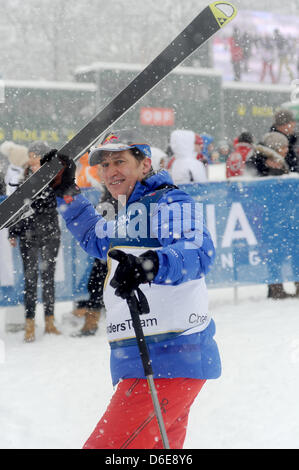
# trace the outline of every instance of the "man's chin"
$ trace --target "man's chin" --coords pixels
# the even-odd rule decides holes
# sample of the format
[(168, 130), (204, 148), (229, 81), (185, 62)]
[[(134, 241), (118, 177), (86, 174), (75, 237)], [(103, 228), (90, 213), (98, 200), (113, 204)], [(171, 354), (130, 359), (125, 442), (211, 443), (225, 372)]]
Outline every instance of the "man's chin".
[(108, 189), (112, 197), (116, 200), (120, 200), (120, 202), (126, 200), (127, 197), (125, 193), (124, 195), (124, 191), (118, 190), (115, 188), (111, 187)]

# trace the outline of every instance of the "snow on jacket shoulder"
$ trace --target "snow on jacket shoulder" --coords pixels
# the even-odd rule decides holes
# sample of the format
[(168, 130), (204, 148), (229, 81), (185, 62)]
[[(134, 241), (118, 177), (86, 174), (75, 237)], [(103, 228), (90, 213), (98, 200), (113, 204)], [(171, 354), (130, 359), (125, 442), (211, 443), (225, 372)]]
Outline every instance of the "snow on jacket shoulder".
[(195, 132), (188, 130), (177, 130), (172, 132), (170, 142), (175, 158), (174, 162), (171, 168), (171, 175), (175, 184), (185, 184), (192, 183), (207, 182), (207, 176), (205, 167), (203, 163), (196, 159), (196, 154), (194, 145), (195, 143)]

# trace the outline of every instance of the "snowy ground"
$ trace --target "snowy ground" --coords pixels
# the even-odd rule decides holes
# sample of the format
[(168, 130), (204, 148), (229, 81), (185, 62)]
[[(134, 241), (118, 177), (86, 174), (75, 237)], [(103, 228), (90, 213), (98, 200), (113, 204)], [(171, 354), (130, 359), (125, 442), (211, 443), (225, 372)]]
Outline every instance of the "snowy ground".
[[(210, 307), (217, 326), (216, 338), (221, 352), (224, 372), (219, 380), (208, 381), (192, 407), (185, 449), (220, 449), (259, 448), (278, 449), (299, 447), (299, 299), (273, 301), (266, 299), (266, 286), (252, 286), (238, 289), (238, 303), (234, 301), (234, 289), (210, 290)], [(2, 339), (0, 362), (0, 448), (46, 449), (80, 449), (108, 403), (113, 392), (109, 372), (109, 351), (105, 336), (104, 317), (100, 323), (100, 328), (95, 337), (83, 338), (71, 338), (70, 333), (79, 329), (81, 320), (73, 319), (70, 313), (72, 303), (58, 303), (56, 311), (57, 324), (64, 335), (57, 337), (43, 336), (44, 323), (41, 305), (37, 313), (37, 341), (31, 344), (23, 344), (23, 332), (5, 333)], [(287, 283), (286, 287), (291, 293), (293, 285)]]

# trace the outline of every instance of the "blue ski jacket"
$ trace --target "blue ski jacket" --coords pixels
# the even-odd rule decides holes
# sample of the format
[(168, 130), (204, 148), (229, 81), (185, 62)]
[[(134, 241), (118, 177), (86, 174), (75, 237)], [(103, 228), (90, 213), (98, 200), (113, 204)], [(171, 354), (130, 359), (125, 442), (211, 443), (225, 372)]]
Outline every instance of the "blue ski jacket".
[[(110, 365), (113, 385), (123, 378), (144, 378), (143, 368), (127, 305), (123, 299), (115, 296), (109, 282), (118, 263), (106, 256), (110, 248), (117, 247), (129, 253), (137, 255), (149, 249), (155, 249), (159, 259), (159, 270), (151, 285), (140, 285), (150, 304), (150, 316), (143, 315), (142, 323), (149, 351), (155, 378), (186, 377), (204, 379), (218, 378), (221, 373), (221, 363), (217, 345), (214, 339), (215, 325), (209, 314), (208, 307), (207, 291), (204, 279), (212, 264), (215, 256), (215, 251), (211, 237), (203, 222), (202, 215), (194, 200), (187, 193), (175, 187), (168, 173), (163, 170), (150, 176), (141, 182), (137, 182), (124, 210), (117, 220), (124, 219), (126, 225), (133, 222), (139, 229), (141, 219), (136, 220), (136, 214), (140, 213), (140, 203), (145, 208), (147, 223), (135, 236), (119, 236), (119, 232), (115, 228), (115, 221), (106, 222), (96, 211), (91, 203), (81, 194), (75, 196), (73, 201), (67, 205), (63, 198), (57, 198), (58, 207), (67, 227), (86, 252), (96, 258), (107, 259), (109, 268), (104, 291), (104, 300), (107, 312), (107, 332), (111, 350)], [(143, 229), (150, 227), (150, 232)]]

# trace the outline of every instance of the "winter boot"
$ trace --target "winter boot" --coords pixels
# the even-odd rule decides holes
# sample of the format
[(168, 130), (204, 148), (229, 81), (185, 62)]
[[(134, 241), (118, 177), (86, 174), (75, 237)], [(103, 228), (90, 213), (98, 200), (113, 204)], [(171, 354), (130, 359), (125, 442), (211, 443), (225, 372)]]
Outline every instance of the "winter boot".
[(289, 298), (294, 296), (291, 294), (286, 293), (283, 288), (283, 284), (271, 284), (273, 285), (268, 285), (268, 298), (271, 298), (276, 300), (280, 299), (284, 299)]
[(35, 341), (35, 319), (28, 318), (25, 322), (25, 329), (24, 342), (28, 343), (31, 342)]
[(54, 316), (52, 315), (48, 316), (45, 316), (45, 333), (50, 334), (54, 334), (59, 335), (62, 333), (55, 327), (54, 322)]
[(85, 316), (88, 312), (87, 300), (82, 300), (77, 302), (75, 307), (72, 312), (73, 315), (80, 318)]
[(95, 335), (96, 332), (98, 328), (98, 324), (101, 312), (98, 310), (93, 309), (89, 309), (85, 315), (85, 321), (84, 325), (81, 330), (77, 333), (72, 336), (76, 337), (87, 336)]

